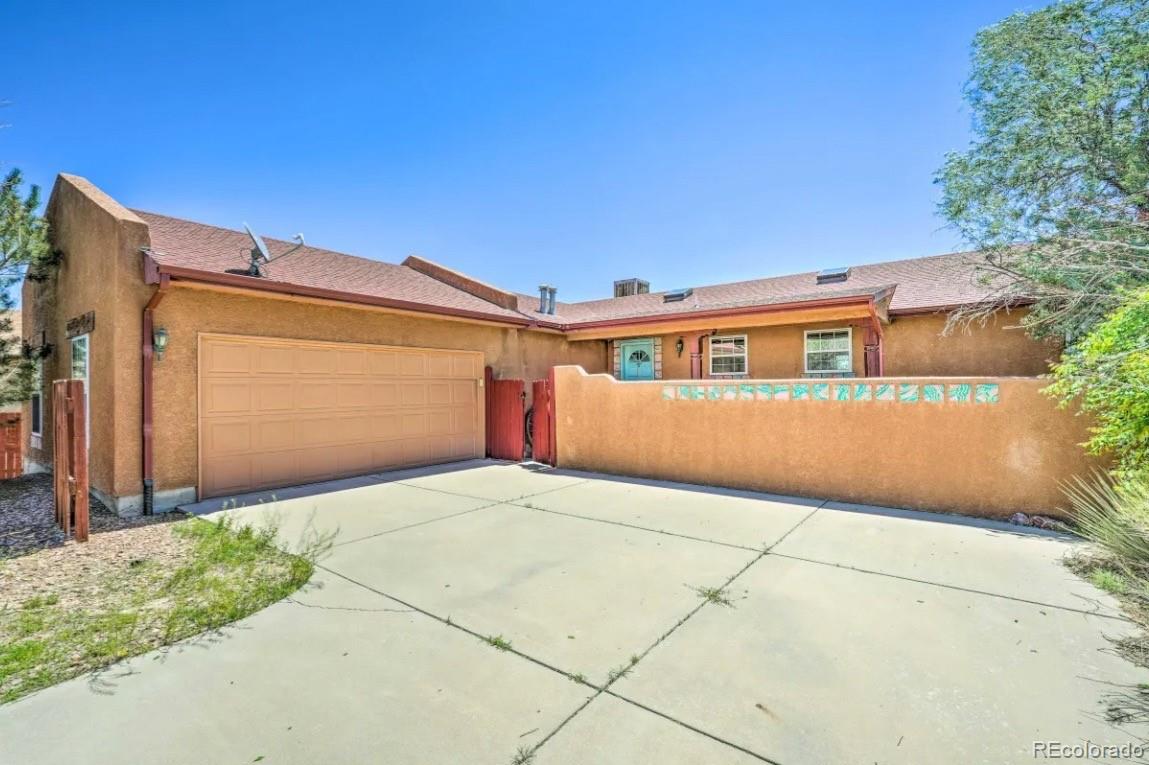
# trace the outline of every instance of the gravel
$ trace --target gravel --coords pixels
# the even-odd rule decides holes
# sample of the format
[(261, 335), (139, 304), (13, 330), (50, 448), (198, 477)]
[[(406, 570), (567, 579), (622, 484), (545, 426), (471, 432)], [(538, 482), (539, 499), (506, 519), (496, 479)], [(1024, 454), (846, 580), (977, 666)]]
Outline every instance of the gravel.
[[(38, 550), (76, 544), (67, 538), (55, 523), (53, 505), (53, 480), (50, 474), (33, 474), (14, 479), (0, 481), (0, 560), (22, 556)], [(90, 545), (104, 533), (155, 525), (183, 518), (181, 514), (173, 513), (131, 518), (118, 517), (92, 496), (90, 500)]]

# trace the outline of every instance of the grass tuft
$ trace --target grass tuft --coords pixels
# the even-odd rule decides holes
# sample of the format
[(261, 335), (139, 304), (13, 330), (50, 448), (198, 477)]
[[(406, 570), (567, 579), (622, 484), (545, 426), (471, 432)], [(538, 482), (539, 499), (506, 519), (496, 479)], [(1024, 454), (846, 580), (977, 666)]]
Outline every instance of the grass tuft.
[(694, 592), (708, 603), (729, 607), (733, 607), (733, 602), (727, 594), (725, 587), (701, 587), (693, 587)]
[(130, 561), (112, 580), (93, 582), (93, 594), (84, 605), (64, 605), (56, 593), (47, 592), (24, 601), (21, 608), (0, 610), (0, 703), (10, 702), (29, 693), (140, 653), (224, 626), (268, 606), (300, 588), (312, 575), (315, 563), (331, 547), (331, 536), (315, 536), (301, 544), (298, 554), (283, 553), (275, 544), (277, 530), (273, 524), (260, 529), (239, 526), (227, 518), (214, 522), (195, 518), (171, 524), (171, 533), (187, 541), (190, 549), (184, 563), (171, 571), (148, 561)]
[(491, 636), (483, 638), (486, 643), (502, 651), (510, 650), (512, 646), (510, 641), (506, 639), (501, 635)]
[(535, 751), (533, 747), (521, 746), (516, 752), (511, 762), (511, 765), (529, 765), (534, 762), (535, 755)]

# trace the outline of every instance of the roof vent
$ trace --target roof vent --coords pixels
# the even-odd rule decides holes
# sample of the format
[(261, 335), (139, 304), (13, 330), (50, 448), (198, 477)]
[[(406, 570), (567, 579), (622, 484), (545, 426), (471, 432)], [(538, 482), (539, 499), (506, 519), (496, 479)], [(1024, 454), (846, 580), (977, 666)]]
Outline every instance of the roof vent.
[(636, 278), (618, 280), (614, 282), (614, 297), (616, 298), (649, 293), (649, 282)]
[(816, 284), (838, 283), (847, 281), (850, 271), (849, 267), (828, 268), (818, 272), (816, 276)]
[(669, 291), (663, 295), (663, 303), (680, 302), (693, 294), (693, 288), (684, 288)]

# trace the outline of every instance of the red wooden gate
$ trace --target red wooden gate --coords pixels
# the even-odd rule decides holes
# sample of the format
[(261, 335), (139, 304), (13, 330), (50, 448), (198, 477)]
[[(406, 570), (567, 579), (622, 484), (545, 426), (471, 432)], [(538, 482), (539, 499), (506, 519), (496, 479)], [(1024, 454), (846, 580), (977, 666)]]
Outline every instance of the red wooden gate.
[(53, 383), (53, 449), (54, 493), (56, 521), (66, 535), (74, 528), (76, 542), (87, 542), (89, 531), (89, 495), (86, 404), (83, 380), (60, 380)]
[(535, 461), (555, 465), (555, 440), (553, 394), (553, 379), (533, 381), (533, 410), (531, 439), (533, 450), (532, 456)]
[(0, 480), (22, 476), (23, 468), (21, 418), (20, 413), (0, 413)]
[(492, 368), (487, 367), (485, 376), (486, 396), (486, 424), (487, 454), (493, 458), (520, 461), (524, 458), (525, 448), (525, 385), (523, 380), (494, 380)]

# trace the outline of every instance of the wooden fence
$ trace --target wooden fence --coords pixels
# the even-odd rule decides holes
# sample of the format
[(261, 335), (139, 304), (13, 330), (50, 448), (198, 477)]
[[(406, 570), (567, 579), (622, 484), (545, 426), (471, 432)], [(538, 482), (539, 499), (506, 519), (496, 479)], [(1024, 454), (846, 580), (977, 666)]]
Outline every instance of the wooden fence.
[(73, 531), (77, 542), (86, 542), (89, 534), (89, 499), (88, 456), (86, 400), (83, 380), (61, 380), (53, 382), (54, 486), (55, 514), (57, 523), (66, 535)]
[(0, 480), (15, 478), (21, 476), (23, 472), (22, 433), (21, 422), (21, 415), (17, 413), (0, 413)]

